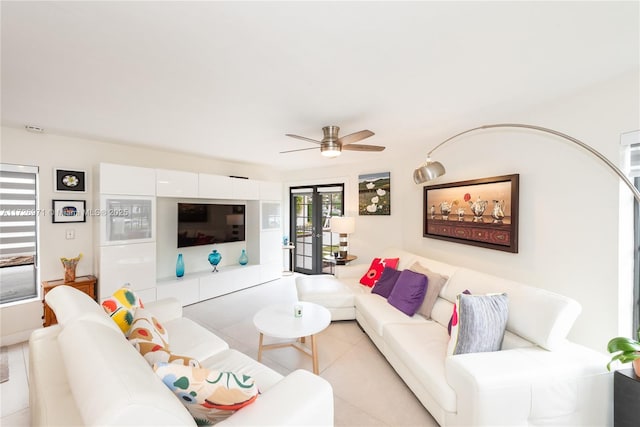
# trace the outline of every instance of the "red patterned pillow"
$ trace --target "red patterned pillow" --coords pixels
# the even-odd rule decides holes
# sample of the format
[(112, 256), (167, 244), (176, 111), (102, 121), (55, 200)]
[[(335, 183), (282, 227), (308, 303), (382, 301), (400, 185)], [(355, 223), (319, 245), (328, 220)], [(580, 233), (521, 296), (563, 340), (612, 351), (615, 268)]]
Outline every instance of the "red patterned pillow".
[(373, 287), (381, 276), (383, 271), (385, 267), (396, 269), (399, 262), (399, 258), (387, 258), (383, 259), (379, 258), (374, 258), (367, 272), (362, 277), (359, 282), (364, 285), (369, 287)]

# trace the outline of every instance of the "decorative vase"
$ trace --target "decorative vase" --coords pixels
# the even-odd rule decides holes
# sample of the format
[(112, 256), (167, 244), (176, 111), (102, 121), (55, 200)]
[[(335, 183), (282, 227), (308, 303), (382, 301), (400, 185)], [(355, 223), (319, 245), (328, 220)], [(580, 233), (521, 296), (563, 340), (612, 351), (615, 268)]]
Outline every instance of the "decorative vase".
[(479, 196), (477, 200), (478, 201), (474, 202), (469, 201), (470, 208), (474, 216), (473, 222), (484, 222), (482, 217), (486, 208), (488, 204), (487, 200), (481, 200)]
[(218, 251), (214, 249), (209, 255), (208, 258), (209, 263), (214, 267), (212, 272), (217, 272), (217, 266), (221, 260), (222, 259), (221, 255)]
[(182, 253), (179, 253), (177, 258), (176, 265), (176, 276), (179, 277), (184, 277), (185, 267)]
[(245, 249), (242, 249), (242, 251), (239, 260), (239, 264), (242, 265), (246, 265), (248, 262), (248, 257), (247, 257)]
[(636, 376), (640, 378), (640, 359), (636, 359), (632, 362), (633, 364), (634, 371), (636, 375)]
[(82, 257), (82, 252), (77, 257), (73, 258), (60, 258), (64, 268), (64, 282), (67, 283), (74, 282), (76, 278), (76, 268), (79, 261)]

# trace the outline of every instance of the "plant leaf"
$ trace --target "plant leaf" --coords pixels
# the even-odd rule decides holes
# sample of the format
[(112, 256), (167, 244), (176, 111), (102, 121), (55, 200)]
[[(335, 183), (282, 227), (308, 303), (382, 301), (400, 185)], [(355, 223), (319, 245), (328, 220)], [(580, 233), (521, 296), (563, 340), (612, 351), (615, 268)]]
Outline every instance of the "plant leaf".
[(617, 337), (610, 340), (607, 347), (608, 351), (611, 353), (618, 352), (616, 351), (631, 352), (640, 351), (640, 343), (630, 338), (624, 337)]

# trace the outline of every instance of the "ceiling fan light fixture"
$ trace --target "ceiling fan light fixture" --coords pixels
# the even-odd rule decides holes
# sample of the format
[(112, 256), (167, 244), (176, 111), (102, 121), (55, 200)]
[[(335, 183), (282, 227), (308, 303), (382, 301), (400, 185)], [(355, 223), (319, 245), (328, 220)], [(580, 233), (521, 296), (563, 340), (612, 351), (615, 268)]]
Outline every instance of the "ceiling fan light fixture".
[(321, 154), (326, 157), (330, 158), (334, 158), (340, 155), (341, 153), (341, 148), (339, 145), (333, 144), (323, 144), (323, 146), (321, 146)]

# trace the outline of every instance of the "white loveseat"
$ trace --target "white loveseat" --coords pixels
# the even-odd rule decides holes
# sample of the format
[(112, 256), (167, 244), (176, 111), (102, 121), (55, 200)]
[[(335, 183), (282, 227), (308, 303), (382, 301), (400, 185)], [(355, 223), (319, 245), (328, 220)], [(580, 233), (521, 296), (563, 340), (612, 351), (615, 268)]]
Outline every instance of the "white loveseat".
[[(341, 267), (335, 279), (331, 276), (308, 276), (297, 278), (298, 298), (323, 304), (332, 312), (333, 320), (355, 319), (403, 380), (441, 426), (550, 425), (578, 425), (603, 426), (612, 424), (612, 375), (606, 371), (607, 356), (568, 341), (566, 337), (581, 309), (576, 301), (541, 289), (419, 256), (399, 249), (388, 249), (379, 256), (386, 258), (399, 258), (398, 270), (407, 269), (415, 263), (448, 277), (437, 298), (429, 320), (418, 314), (410, 317), (395, 308), (384, 298), (358, 283), (369, 264)], [(501, 351), (447, 356), (449, 337), (447, 329), (456, 296), (467, 289), (473, 294), (508, 293), (508, 321)]]
[[(97, 303), (85, 294), (70, 287), (60, 286), (46, 294), (46, 301), (56, 314), (59, 324), (34, 331), (29, 340), (29, 358), (30, 408), (32, 425), (70, 426), (93, 425), (107, 426), (136, 425), (195, 425), (194, 419), (182, 404), (153, 371), (147, 362), (126, 339), (122, 332)], [(255, 402), (239, 410), (220, 424), (225, 425), (333, 425), (333, 391), (327, 381), (307, 371), (297, 370), (285, 377), (241, 353), (232, 349), (222, 339), (189, 319), (182, 317), (182, 306), (176, 299), (167, 299), (147, 304), (145, 308), (156, 316), (168, 332), (172, 351), (198, 359), (203, 367), (223, 371), (241, 372), (253, 377), (262, 393)]]

